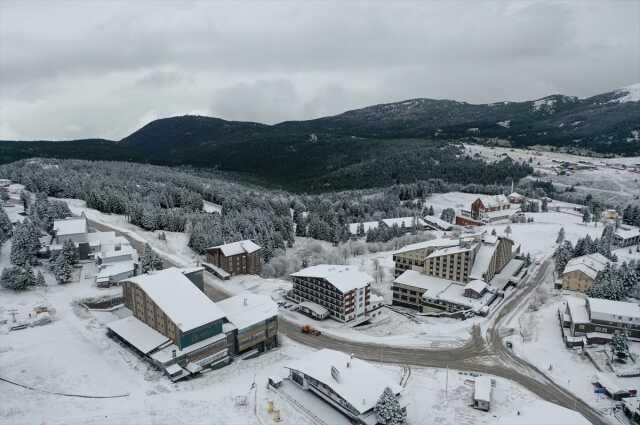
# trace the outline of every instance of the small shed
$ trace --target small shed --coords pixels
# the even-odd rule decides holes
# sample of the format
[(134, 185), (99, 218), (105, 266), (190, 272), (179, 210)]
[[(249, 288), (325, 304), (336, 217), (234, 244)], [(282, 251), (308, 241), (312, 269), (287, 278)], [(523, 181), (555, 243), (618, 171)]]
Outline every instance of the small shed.
[(480, 376), (475, 379), (474, 387), (473, 404), (474, 408), (479, 410), (488, 411), (490, 410), (492, 387), (492, 383), (490, 378), (485, 376)]

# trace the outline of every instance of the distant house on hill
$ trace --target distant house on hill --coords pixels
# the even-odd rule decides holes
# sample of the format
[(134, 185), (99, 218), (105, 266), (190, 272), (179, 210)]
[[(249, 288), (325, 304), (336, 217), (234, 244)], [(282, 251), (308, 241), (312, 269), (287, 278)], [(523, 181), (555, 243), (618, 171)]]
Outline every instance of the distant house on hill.
[(499, 194), (501, 195), (489, 196), (482, 196), (475, 200), (471, 205), (471, 219), (491, 222), (506, 219), (511, 215), (510, 211), (511, 205), (508, 199), (505, 195)]
[(509, 196), (508, 194), (508, 199), (510, 203), (519, 204), (523, 202), (524, 202), (525, 198), (524, 196), (516, 192), (512, 192)]
[(227, 273), (231, 275), (248, 274), (260, 274), (262, 262), (261, 255), (261, 247), (249, 239), (235, 242), (207, 248), (207, 262), (222, 269)]
[(636, 245), (640, 245), (640, 228), (636, 227), (628, 226), (620, 226), (615, 232), (613, 238), (613, 244), (618, 247), (626, 247)]

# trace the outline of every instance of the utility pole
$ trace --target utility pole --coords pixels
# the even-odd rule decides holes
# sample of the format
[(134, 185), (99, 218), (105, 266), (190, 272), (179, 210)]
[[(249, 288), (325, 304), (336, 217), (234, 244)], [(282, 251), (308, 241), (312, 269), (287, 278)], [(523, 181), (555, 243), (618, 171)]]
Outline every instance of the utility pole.
[(448, 403), (448, 367), (448, 363), (446, 366), (446, 370), (445, 387), (445, 403)]

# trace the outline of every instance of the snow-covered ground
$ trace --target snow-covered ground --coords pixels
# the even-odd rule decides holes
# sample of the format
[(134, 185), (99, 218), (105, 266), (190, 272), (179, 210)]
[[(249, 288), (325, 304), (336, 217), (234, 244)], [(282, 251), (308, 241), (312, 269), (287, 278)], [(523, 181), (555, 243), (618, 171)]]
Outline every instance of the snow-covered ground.
[[(608, 158), (589, 157), (557, 152), (539, 151), (478, 145), (464, 145), (467, 151), (471, 156), (477, 154), (490, 161), (500, 159), (506, 155), (518, 161), (530, 161), (536, 171), (557, 184), (569, 186), (576, 186), (576, 190), (585, 195), (589, 193), (602, 202), (614, 204), (623, 204), (631, 202), (640, 203), (640, 173), (632, 171), (634, 167), (638, 169), (640, 165), (640, 157)], [(586, 161), (595, 165), (598, 169), (590, 170), (577, 170), (568, 175), (558, 175), (553, 168), (559, 165), (558, 161), (566, 161), (576, 163), (580, 161)], [(636, 137), (632, 133), (628, 137)]]
[[(580, 296), (568, 292), (564, 294), (552, 289), (552, 282), (548, 279), (538, 294), (538, 301), (543, 303), (536, 312), (525, 308), (520, 315), (515, 315), (507, 326), (515, 329), (514, 335), (506, 338), (512, 342), (514, 352), (520, 357), (532, 364), (560, 385), (566, 388), (590, 405), (597, 409), (611, 409), (615, 403), (610, 399), (600, 394), (596, 394), (592, 383), (594, 376), (598, 371), (582, 349), (568, 349), (563, 342), (557, 312), (566, 298)], [(640, 388), (640, 378), (618, 378), (610, 371), (604, 370), (604, 374), (610, 377), (612, 381), (620, 383), (622, 387), (635, 388)], [(631, 343), (631, 350), (637, 354), (640, 350), (640, 343)]]
[[(227, 367), (205, 373), (198, 378), (174, 384), (127, 348), (106, 336), (105, 324), (117, 318), (118, 314), (87, 312), (73, 301), (84, 297), (112, 292), (118, 289), (98, 290), (87, 280), (65, 285), (56, 285), (15, 293), (0, 289), (4, 309), (45, 301), (57, 309), (56, 321), (49, 325), (1, 334), (0, 340), (0, 376), (41, 390), (90, 396), (123, 396), (116, 398), (91, 398), (67, 397), (26, 389), (1, 382), (0, 424), (14, 425), (39, 423), (54, 424), (254, 424), (259, 425), (273, 423), (266, 407), (271, 400), (280, 411), (283, 424), (315, 424), (308, 416), (284, 398), (265, 387), (269, 376), (286, 376), (286, 365), (303, 357), (312, 350), (281, 336), (281, 347), (252, 360), (237, 360)], [(403, 395), (407, 402), (410, 423), (469, 424), (492, 424), (517, 411), (526, 412), (528, 404), (542, 402), (519, 385), (497, 377), (491, 414), (469, 408), (472, 392), (472, 377), (452, 370), (414, 368)], [(331, 407), (315, 399), (312, 403), (325, 419), (337, 417)], [(381, 364), (392, 382), (401, 380), (402, 367)], [(238, 396), (246, 396), (247, 406), (238, 406), (235, 402)]]

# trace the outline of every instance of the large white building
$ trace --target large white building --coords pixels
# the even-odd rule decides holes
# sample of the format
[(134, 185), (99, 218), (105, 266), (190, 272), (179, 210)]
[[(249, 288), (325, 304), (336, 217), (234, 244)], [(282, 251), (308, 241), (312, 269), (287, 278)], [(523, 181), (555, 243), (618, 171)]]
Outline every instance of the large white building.
[(314, 393), (350, 419), (354, 423), (365, 425), (374, 425), (379, 422), (374, 408), (383, 392), (388, 386), (399, 399), (402, 407), (407, 411), (400, 397), (402, 389), (391, 376), (369, 363), (341, 352), (328, 349), (322, 349), (285, 367), (289, 370), (289, 379), (301, 388)]
[(371, 293), (370, 286), (373, 281), (372, 277), (352, 266), (334, 265), (317, 265), (300, 270), (290, 276), (294, 286), (287, 296), (295, 302), (310, 302), (325, 308), (333, 319), (344, 322), (363, 321), (368, 319), (367, 313), (371, 310), (370, 299)]

